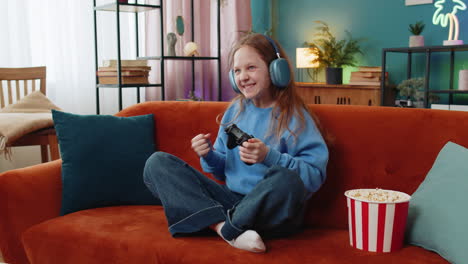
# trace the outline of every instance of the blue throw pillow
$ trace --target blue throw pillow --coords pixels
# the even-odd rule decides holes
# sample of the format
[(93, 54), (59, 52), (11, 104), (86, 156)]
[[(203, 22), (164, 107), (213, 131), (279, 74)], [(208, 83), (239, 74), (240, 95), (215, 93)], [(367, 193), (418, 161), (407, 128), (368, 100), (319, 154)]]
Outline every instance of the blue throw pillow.
[(434, 251), (452, 263), (468, 263), (468, 230), (467, 226), (468, 212), (468, 198), (467, 194), (468, 186), (468, 149), (449, 141), (442, 149), (438, 155), (433, 166), (424, 180), (412, 196), (410, 203), (407, 230), (407, 238), (409, 243)]
[(120, 205), (133, 205), (160, 204), (159, 200), (152, 195), (143, 182), (142, 176), (145, 163), (147, 159), (154, 151), (154, 123), (152, 114), (148, 115), (129, 117), (120, 117), (104, 115), (78, 115), (52, 110), (53, 118), (59, 143), (62, 160), (62, 204), (61, 211), (62, 215), (81, 210), (100, 207)]

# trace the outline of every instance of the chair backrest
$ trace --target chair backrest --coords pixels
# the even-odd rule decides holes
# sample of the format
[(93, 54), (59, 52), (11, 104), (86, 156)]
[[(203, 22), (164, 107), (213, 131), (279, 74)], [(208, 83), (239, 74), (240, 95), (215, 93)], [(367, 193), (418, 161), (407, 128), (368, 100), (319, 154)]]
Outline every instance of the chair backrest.
[(45, 65), (40, 67), (16, 68), (0, 68), (0, 109), (19, 100), (23, 97), (34, 91), (39, 87), (40, 90), (45, 96), (46, 92), (46, 69)]

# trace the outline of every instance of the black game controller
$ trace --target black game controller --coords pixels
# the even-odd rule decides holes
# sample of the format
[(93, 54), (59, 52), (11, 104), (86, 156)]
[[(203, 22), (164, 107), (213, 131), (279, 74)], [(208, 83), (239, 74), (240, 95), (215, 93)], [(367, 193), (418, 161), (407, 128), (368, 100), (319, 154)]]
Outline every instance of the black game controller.
[[(246, 133), (237, 127), (236, 124), (230, 124), (225, 130), (226, 134), (227, 132), (228, 138), (227, 146), (230, 150), (238, 146), (241, 146), (243, 142), (247, 141), (249, 139), (254, 138), (253, 136)], [(248, 165), (252, 165), (252, 163), (245, 163)]]

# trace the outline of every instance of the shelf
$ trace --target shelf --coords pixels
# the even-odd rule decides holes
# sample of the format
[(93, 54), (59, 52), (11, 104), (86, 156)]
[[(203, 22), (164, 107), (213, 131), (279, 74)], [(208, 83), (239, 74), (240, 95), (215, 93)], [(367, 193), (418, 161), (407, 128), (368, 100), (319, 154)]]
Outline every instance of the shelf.
[[(195, 68), (200, 66), (194, 61), (209, 60), (217, 62), (218, 74), (218, 100), (221, 100), (221, 41), (220, 37), (221, 33), (220, 20), (221, 11), (220, 4), (221, 0), (217, 0), (217, 43), (218, 45), (217, 54), (211, 53), (206, 56), (165, 56), (164, 48), (166, 36), (163, 35), (165, 31), (164, 27), (166, 22), (163, 18), (164, 9), (163, 6), (165, 1), (160, 1), (158, 5), (139, 4), (139, 0), (131, 1), (135, 3), (120, 3), (120, 1), (114, 0), (110, 3), (101, 5), (96, 5), (96, 0), (93, 0), (94, 26), (95, 62), (96, 73), (99, 69), (98, 54), (99, 52), (98, 39), (98, 19), (97, 12), (103, 11), (116, 12), (116, 22), (115, 23), (117, 35), (117, 53), (116, 60), (121, 62), (121, 42), (120, 13), (124, 12), (131, 13), (130, 17), (134, 16), (135, 20), (135, 43), (136, 55), (133, 59), (142, 60), (150, 60), (157, 61), (160, 78), (159, 83), (154, 83), (148, 84), (146, 80), (141, 79), (131, 80), (144, 82), (143, 84), (133, 83), (127, 83), (127, 80), (121, 79), (123, 83), (103, 84), (99, 84), (99, 76), (96, 76), (96, 112), (100, 115), (100, 89), (117, 88), (118, 92), (118, 100), (119, 110), (123, 110), (122, 88), (136, 88), (136, 94), (137, 103), (140, 103), (140, 88), (151, 87), (156, 87), (160, 88), (161, 96), (161, 100), (165, 101), (165, 60), (178, 61), (187, 61), (191, 62), (192, 87), (191, 92), (194, 93), (196, 81), (195, 76), (197, 72)], [(148, 56), (144, 53), (140, 57), (139, 46), (140, 41), (139, 34), (139, 20), (143, 18), (145, 22), (147, 18), (139, 15), (139, 12), (153, 11), (154, 10), (159, 12), (160, 36), (160, 56)], [(190, 20), (187, 24), (191, 26), (191, 41), (195, 40), (194, 11), (194, 0), (192, 0), (189, 8), (191, 13)], [(120, 67), (116, 70), (121, 71)]]
[[(121, 86), (119, 87), (126, 88), (143, 87), (160, 87), (163, 85), (159, 83), (160, 84), (125, 84), (119, 85)], [(118, 88), (119, 86), (118, 84), (97, 84), (97, 87), (104, 88)]]
[[(218, 57), (208, 57), (192, 56), (194, 57), (186, 56), (164, 56), (164, 60), (186, 60), (190, 61), (195, 60), (218, 60)], [(139, 57), (136, 59), (141, 60), (161, 60), (161, 56), (149, 56), (145, 57)]]
[[(430, 103), (428, 96), (430, 94), (448, 94), (448, 104), (453, 104), (454, 96), (458, 94), (468, 94), (468, 91), (455, 89), (454, 85), (455, 75), (454, 77), (455, 67), (455, 52), (464, 52), (468, 51), (468, 45), (453, 45), (451, 46), (435, 46), (413, 47), (391, 48), (386, 48), (382, 49), (382, 71), (386, 72), (387, 53), (398, 53), (407, 54), (407, 61), (406, 78), (408, 79), (412, 78), (412, 55), (416, 53), (421, 53), (425, 54), (425, 68), (424, 80), (425, 78), (424, 87), (424, 107), (428, 108)], [(446, 87), (448, 89), (438, 90), (430, 90), (430, 86), (431, 58), (432, 53), (436, 53), (437, 52), (450, 52), (449, 61), (447, 64), (450, 73), (449, 77), (449, 81)], [(385, 97), (386, 84), (384, 84), (385, 80), (385, 75), (383, 75), (381, 80), (382, 100), (384, 103)]]
[(383, 51), (386, 52), (392, 52), (411, 53), (424, 53), (429, 51), (432, 52), (440, 52), (461, 51), (468, 51), (468, 45), (454, 45), (450, 46), (433, 46), (413, 47), (389, 48), (384, 48)]
[(429, 93), (440, 93), (444, 94), (442, 93), (451, 94), (468, 94), (468, 90), (429, 90)]
[(161, 56), (142, 56), (135, 59), (139, 60), (161, 60)]
[(187, 56), (165, 56), (164, 59), (167, 60), (218, 60), (218, 58), (216, 57), (203, 57), (197, 56), (193, 57)]
[(128, 12), (135, 13), (148, 11), (158, 9), (162, 7), (158, 5), (133, 4), (122, 4), (110, 3), (112, 4), (108, 4), (100, 6), (95, 7), (95, 10), (100, 11), (117, 11), (118, 7), (120, 12)]

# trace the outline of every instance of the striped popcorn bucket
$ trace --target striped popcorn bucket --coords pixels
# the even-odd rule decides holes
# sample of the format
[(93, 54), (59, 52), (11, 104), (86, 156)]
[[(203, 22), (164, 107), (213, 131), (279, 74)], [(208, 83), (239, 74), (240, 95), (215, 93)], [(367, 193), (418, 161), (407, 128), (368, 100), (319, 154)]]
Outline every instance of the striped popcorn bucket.
[[(350, 244), (355, 248), (371, 252), (392, 252), (402, 248), (407, 217), (410, 197), (409, 195), (401, 192), (391, 191), (397, 193), (406, 199), (398, 202), (370, 202), (362, 199), (358, 199), (349, 195), (349, 192), (356, 190), (350, 190), (345, 192), (347, 199), (349, 232)], [(358, 190), (370, 191), (376, 189), (360, 189)]]

